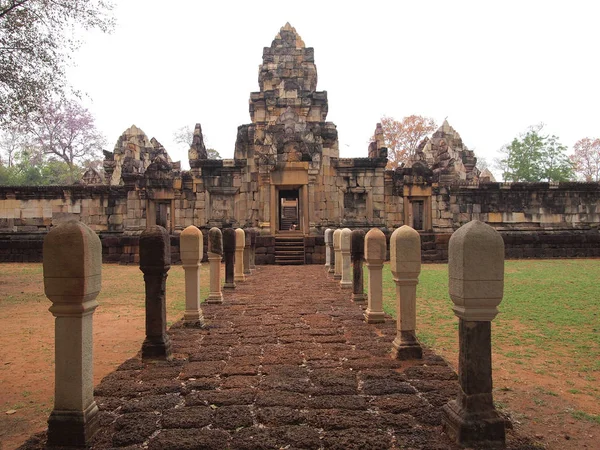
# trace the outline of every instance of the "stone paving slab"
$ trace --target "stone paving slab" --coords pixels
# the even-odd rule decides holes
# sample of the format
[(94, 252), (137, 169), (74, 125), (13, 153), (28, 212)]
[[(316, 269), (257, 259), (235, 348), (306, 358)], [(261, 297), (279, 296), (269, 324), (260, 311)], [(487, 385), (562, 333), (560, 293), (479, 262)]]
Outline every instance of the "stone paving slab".
[[(93, 449), (127, 448), (132, 449), (363, 449), (411, 448), (416, 449), (458, 449), (441, 430), (441, 406), (457, 395), (457, 376), (443, 359), (426, 349), (422, 361), (402, 362), (391, 359), (389, 353), (395, 333), (395, 322), (390, 318), (383, 324), (371, 325), (364, 323), (362, 307), (350, 301), (351, 293), (340, 289), (321, 266), (261, 266), (247, 281), (238, 283), (236, 290), (224, 292), (224, 305), (202, 305), (207, 325), (204, 329), (185, 328), (178, 322), (170, 330), (175, 356), (172, 362), (142, 363), (139, 355), (125, 362), (114, 372), (105, 377), (94, 391), (100, 409), (101, 428), (92, 441)], [(528, 440), (509, 429), (507, 448), (524, 450), (533, 447)], [(42, 434), (29, 439), (22, 449), (42, 448), (46, 437)]]

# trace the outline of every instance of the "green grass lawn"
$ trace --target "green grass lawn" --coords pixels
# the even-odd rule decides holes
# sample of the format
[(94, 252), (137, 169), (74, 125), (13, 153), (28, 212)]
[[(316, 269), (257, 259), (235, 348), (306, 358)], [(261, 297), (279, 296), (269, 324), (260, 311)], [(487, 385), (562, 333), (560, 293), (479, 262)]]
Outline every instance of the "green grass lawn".
[[(577, 393), (585, 393), (600, 399), (599, 382), (600, 372), (600, 260), (520, 260), (505, 262), (505, 276), (504, 297), (499, 307), (500, 313), (493, 322), (492, 337), (494, 354), (503, 357), (536, 373), (557, 377), (564, 376), (583, 379), (587, 382), (582, 389), (571, 389)], [(458, 350), (458, 320), (452, 312), (452, 303), (448, 294), (448, 264), (423, 265), (417, 290), (417, 334), (421, 342), (446, 355), (451, 362), (455, 358)], [(388, 264), (384, 269), (384, 310), (392, 316), (396, 317), (395, 285)]]

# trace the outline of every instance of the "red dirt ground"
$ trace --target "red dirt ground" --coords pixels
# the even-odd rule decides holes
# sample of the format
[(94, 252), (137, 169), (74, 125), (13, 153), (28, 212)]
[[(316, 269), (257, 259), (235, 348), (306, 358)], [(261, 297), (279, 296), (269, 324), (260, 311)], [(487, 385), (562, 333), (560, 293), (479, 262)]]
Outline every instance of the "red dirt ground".
[[(264, 431), (255, 436), (249, 431), (252, 427), (238, 407), (226, 409), (227, 399), (207, 397), (206, 389), (235, 389), (236, 396), (253, 389), (253, 397), (244, 404), (252, 412), (253, 424), (263, 427), (283, 421), (288, 442), (300, 443), (294, 425), (305, 424), (326, 431), (306, 437), (305, 446), (322, 445), (347, 449), (356, 443), (350, 431), (360, 426), (352, 412), (366, 400), (376, 403), (375, 410), (387, 414), (396, 407), (380, 396), (377, 371), (396, 371), (405, 377), (397, 382), (421, 386), (428, 380), (413, 381), (403, 373), (411, 365), (404, 363), (395, 369), (378, 357), (381, 368), (367, 367), (361, 361), (387, 348), (393, 337), (393, 323), (377, 326), (362, 324), (358, 310), (343, 318), (341, 312), (356, 306), (344, 301), (344, 296), (318, 265), (298, 267), (262, 267), (234, 292), (225, 295), (229, 305), (204, 307), (206, 317), (223, 329), (189, 330), (173, 329), (177, 358), (171, 367), (179, 385), (186, 384), (186, 407), (192, 408), (198, 425), (206, 414), (216, 430), (222, 421), (234, 423), (241, 434), (224, 426), (222, 434), (209, 436), (220, 446), (227, 438), (230, 445), (240, 444), (240, 439), (259, 439), (265, 444), (280, 445), (279, 437)], [(0, 302), (0, 321), (2, 332), (0, 359), (0, 450), (17, 448), (32, 434), (44, 430), (53, 402), (53, 319), (47, 309), (50, 302), (42, 295), (41, 280), (33, 278), (20, 284), (0, 277), (2, 297), (15, 293), (35, 297), (35, 301), (11, 303)], [(518, 434), (511, 435), (513, 448), (533, 448), (536, 443), (550, 449), (598, 448), (599, 427), (594, 423), (572, 420), (556, 411), (563, 411), (568, 403), (565, 398), (551, 396), (542, 404), (534, 402), (533, 390), (541, 376), (522, 371), (523, 384), (494, 392), (495, 400), (504, 403), (511, 413)], [(98, 309), (94, 319), (95, 359), (94, 376), (96, 384), (139, 350), (144, 335), (142, 310), (122, 302)], [(104, 400), (99, 400), (105, 414), (113, 414), (114, 408), (128, 408), (138, 416), (119, 415), (118, 428), (129, 418), (134, 426), (150, 411), (163, 411), (174, 406), (161, 403), (144, 407), (128, 403), (141, 401), (125, 394), (127, 388), (120, 385), (118, 398), (126, 396), (128, 405), (109, 394), (111, 384), (125, 377), (144, 378), (140, 363), (133, 359), (104, 383)], [(439, 441), (439, 417), (417, 417), (419, 413), (403, 411), (434, 440)], [(308, 410), (300, 396), (307, 395), (314, 401), (316, 393), (309, 390), (324, 385), (332, 392), (319, 394), (320, 407)], [(355, 369), (358, 378), (349, 382), (342, 377), (328, 378), (326, 369)], [(455, 394), (449, 387), (427, 401), (441, 405)], [(400, 431), (394, 431), (389, 446), (403, 444)], [(220, 409), (220, 417), (199, 407), (214, 404)], [(304, 366), (307, 373), (293, 374), (285, 366)], [(169, 385), (170, 368), (156, 376)], [(160, 444), (167, 449), (170, 432), (167, 426)], [(240, 327), (233, 342), (227, 343), (227, 335), (233, 333), (234, 325)], [(495, 373), (496, 387), (502, 386), (502, 371)], [(220, 315), (237, 313), (242, 313), (236, 321)], [(121, 271), (140, 272), (135, 267), (117, 267)], [(331, 334), (332, 322), (341, 321), (335, 333)], [(322, 411), (335, 411), (336, 418), (324, 416)], [(325, 292), (333, 293), (325, 304), (321, 304)], [(413, 435), (412, 448), (423, 448)], [(435, 359), (428, 359), (432, 367), (440, 363)], [(116, 443), (114, 433), (109, 439), (112, 446)], [(106, 447), (99, 437), (97, 448)], [(265, 300), (265, 305), (252, 304)], [(340, 353), (331, 358), (331, 351)]]

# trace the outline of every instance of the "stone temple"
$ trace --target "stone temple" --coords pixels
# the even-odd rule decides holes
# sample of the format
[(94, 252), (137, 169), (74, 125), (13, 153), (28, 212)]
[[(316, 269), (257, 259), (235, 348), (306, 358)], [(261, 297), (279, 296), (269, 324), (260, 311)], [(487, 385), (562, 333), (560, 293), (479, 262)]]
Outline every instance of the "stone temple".
[(454, 230), (476, 218), (500, 230), (506, 244), (506, 257), (553, 257), (600, 256), (600, 191), (598, 183), (496, 183), (489, 172), (478, 172), (475, 154), (465, 146), (458, 132), (445, 121), (430, 139), (424, 139), (411, 161), (397, 170), (387, 170), (387, 152), (379, 124), (363, 158), (340, 158), (336, 125), (327, 121), (328, 106), (327, 91), (318, 91), (314, 49), (306, 46), (294, 28), (287, 23), (264, 50), (258, 78), (259, 90), (250, 94), (249, 107), (251, 123), (239, 126), (233, 159), (208, 159), (200, 124), (196, 126), (189, 156), (190, 171), (182, 171), (179, 162), (173, 162), (164, 147), (135, 126), (130, 126), (117, 141), (113, 152), (105, 152), (104, 175), (89, 170), (80, 182), (71, 186), (29, 187), (0, 187), (0, 261), (41, 261), (41, 240), (51, 227), (74, 217), (90, 226), (102, 239), (104, 260), (137, 264), (139, 235), (148, 225), (161, 224), (172, 234), (172, 254), (178, 255), (178, 233), (191, 224), (203, 229), (228, 226), (258, 229), (256, 263), (324, 263), (323, 233), (327, 227), (380, 228), (387, 234), (406, 223), (421, 233), (424, 260), (447, 260), (447, 241)]

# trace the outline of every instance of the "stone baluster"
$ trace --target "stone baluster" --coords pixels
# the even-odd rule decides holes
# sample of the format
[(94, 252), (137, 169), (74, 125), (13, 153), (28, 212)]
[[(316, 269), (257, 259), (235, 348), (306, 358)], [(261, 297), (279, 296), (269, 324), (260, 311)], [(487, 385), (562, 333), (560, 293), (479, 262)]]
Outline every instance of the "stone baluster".
[(329, 258), (330, 263), (329, 267), (327, 271), (328, 274), (334, 274), (335, 272), (335, 254), (333, 238), (334, 230), (330, 228), (330, 236), (328, 244), (326, 243), (328, 251), (329, 251)]
[(396, 287), (396, 322), (397, 334), (392, 344), (394, 357), (401, 360), (416, 359), (422, 359), (422, 348), (416, 337), (416, 292), (421, 266), (421, 243), (419, 233), (409, 226), (404, 225), (393, 232), (390, 241), (390, 262), (391, 270)]
[(182, 266), (185, 272), (185, 302), (184, 323), (189, 326), (201, 326), (205, 323), (200, 306), (200, 268), (203, 255), (203, 236), (201, 231), (192, 224), (182, 231), (180, 238), (180, 251)]
[(235, 257), (236, 241), (236, 231), (232, 228), (224, 228), (222, 232), (223, 238), (223, 247), (225, 266), (225, 282), (223, 288), (226, 289), (232, 289), (236, 288), (234, 274)]
[(327, 228), (324, 233), (325, 251), (325, 268), (328, 272), (331, 265), (331, 254), (330, 245), (329, 245), (332, 239), (333, 230), (329, 228)]
[(336, 280), (341, 280), (342, 276), (342, 267), (341, 242), (341, 237), (342, 229), (336, 229), (333, 234), (334, 259), (334, 267), (335, 267), (333, 279)]
[(235, 282), (241, 282), (245, 281), (244, 268), (244, 259), (245, 237), (244, 229), (238, 228), (235, 231), (236, 238), (235, 241), (235, 263), (234, 278)]
[(352, 300), (356, 302), (361, 302), (365, 301), (366, 297), (364, 293), (363, 258), (364, 260), (364, 246), (365, 234), (364, 230), (353, 230), (351, 237), (351, 256), (353, 268), (353, 291)]
[(63, 224), (51, 230), (44, 239), (43, 248), (43, 270), (45, 295), (53, 302), (49, 310), (55, 316), (55, 385), (54, 408), (49, 417), (47, 445), (54, 447), (85, 447), (98, 428), (98, 408), (93, 396), (93, 313), (98, 305), (96, 298), (101, 288), (102, 248), (100, 240), (94, 232), (81, 222), (72, 221)]
[(249, 230), (251, 234), (251, 242), (250, 263), (250, 267), (251, 271), (255, 271), (256, 270), (255, 259), (256, 243), (256, 239), (258, 235), (258, 231), (256, 228), (252, 228)]
[(382, 271), (386, 255), (386, 239), (384, 234), (379, 228), (373, 228), (366, 234), (364, 243), (366, 264), (368, 271), (368, 301), (367, 308), (364, 315), (366, 323), (377, 323), (384, 322), (384, 317), (382, 295), (383, 286)]
[(449, 294), (454, 304), (453, 309), (455, 314), (459, 319), (459, 391), (457, 400), (451, 401), (443, 407), (442, 420), (444, 428), (448, 434), (459, 443), (470, 446), (483, 445), (503, 445), (505, 441), (505, 423), (494, 407), (492, 391), (492, 369), (491, 322), (498, 313), (497, 307), (503, 298), (504, 272), (504, 242), (499, 233), (487, 224), (475, 220), (459, 228), (452, 236), (449, 242)]
[(343, 289), (352, 289), (351, 268), (350, 248), (351, 244), (351, 238), (352, 232), (349, 228), (345, 228), (341, 230), (340, 241), (340, 248), (342, 264), (342, 277), (340, 281), (340, 287)]
[(244, 275), (250, 275), (251, 273), (250, 265), (251, 255), (251, 230), (247, 228), (244, 232), (244, 236), (245, 242), (243, 252), (243, 271)]
[(166, 332), (166, 285), (167, 273), (170, 268), (171, 255), (170, 250), (170, 238), (166, 229), (160, 226), (151, 226), (142, 232), (139, 242), (140, 262), (140, 270), (144, 273), (145, 291), (146, 337), (142, 345), (142, 359), (171, 359), (171, 341)]
[(223, 239), (221, 229), (214, 227), (208, 231), (208, 255), (210, 274), (210, 287), (209, 294), (206, 300), (207, 303), (214, 303), (218, 304), (223, 302), (223, 296), (221, 290), (221, 264), (223, 253)]

